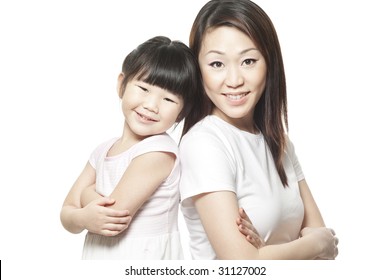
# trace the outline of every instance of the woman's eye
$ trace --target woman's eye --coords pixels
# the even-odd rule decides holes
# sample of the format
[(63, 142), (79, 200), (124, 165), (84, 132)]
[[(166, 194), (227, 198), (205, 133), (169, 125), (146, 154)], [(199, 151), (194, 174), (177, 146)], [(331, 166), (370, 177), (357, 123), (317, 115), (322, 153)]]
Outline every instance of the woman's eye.
[(221, 62), (217, 61), (215, 62), (210, 63), (210, 66), (214, 68), (221, 68), (223, 65)]
[(245, 59), (242, 64), (245, 65), (250, 65), (254, 64), (257, 60), (255, 59)]

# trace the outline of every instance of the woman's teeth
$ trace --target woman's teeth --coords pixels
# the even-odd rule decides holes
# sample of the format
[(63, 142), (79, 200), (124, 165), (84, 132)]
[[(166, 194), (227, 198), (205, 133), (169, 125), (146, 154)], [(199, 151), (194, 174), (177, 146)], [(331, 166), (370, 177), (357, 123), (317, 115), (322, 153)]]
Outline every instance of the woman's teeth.
[(234, 95), (230, 94), (226, 94), (225, 96), (230, 99), (233, 100), (239, 100), (246, 96), (247, 94), (248, 93), (244, 93), (242, 94), (236, 95), (236, 94)]

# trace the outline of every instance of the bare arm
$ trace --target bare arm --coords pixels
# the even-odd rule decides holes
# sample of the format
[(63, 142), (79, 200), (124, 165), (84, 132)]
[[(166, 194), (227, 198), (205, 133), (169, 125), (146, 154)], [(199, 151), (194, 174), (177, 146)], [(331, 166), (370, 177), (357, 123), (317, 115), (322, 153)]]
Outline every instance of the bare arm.
[(329, 229), (321, 228), (317, 231), (313, 231), (298, 239), (291, 242), (278, 245), (266, 245), (258, 249), (251, 245), (246, 239), (244, 235), (240, 233), (235, 221), (239, 215), (236, 195), (232, 192), (224, 191), (212, 192), (199, 195), (194, 198), (195, 206), (199, 214), (208, 237), (216, 253), (218, 259), (314, 259), (318, 257), (330, 258), (331, 253), (327, 250), (334, 237)]
[(109, 206), (109, 208), (118, 209), (127, 209), (132, 217), (138, 210), (151, 196), (161, 184), (170, 174), (175, 162), (175, 154), (164, 152), (148, 152), (150, 153), (143, 154), (133, 159), (118, 184), (115, 188), (110, 197), (116, 201), (115, 204)]
[(81, 207), (85, 207), (87, 205), (91, 202), (102, 197), (104, 197), (103, 196), (96, 192), (96, 185), (94, 184), (92, 185), (87, 187), (82, 191), (80, 200), (81, 204)]
[(126, 210), (118, 211), (104, 207), (115, 202), (113, 199), (102, 197), (89, 203), (86, 207), (82, 208), (81, 201), (81, 194), (87, 187), (95, 183), (95, 170), (88, 162), (84, 169), (74, 184), (66, 197), (61, 210), (60, 217), (62, 223), (65, 229), (72, 233), (79, 233), (86, 229), (93, 232), (105, 235), (115, 235), (126, 227), (131, 219)]
[(300, 182), (299, 180), (299, 185), (300, 195), (303, 201), (304, 207), (304, 221), (303, 219), (302, 229), (306, 227), (325, 227), (325, 224), (321, 214), (317, 205), (313, 197), (306, 181), (305, 180), (301, 180)]
[[(304, 205), (304, 218), (300, 235), (303, 237), (310, 233), (323, 227), (325, 227), (325, 224), (319, 209), (315, 201), (306, 181), (304, 180), (299, 182), (300, 195), (303, 201)], [(334, 259), (338, 254), (338, 250), (337, 246), (339, 241), (338, 237), (335, 237), (335, 231), (329, 229), (333, 234), (334, 238), (333, 247), (334, 255)], [(320, 256), (315, 259), (322, 259)]]
[(78, 233), (84, 230), (85, 228), (83, 224), (83, 211), (77, 211), (81, 208), (81, 204), (80, 200), (81, 194), (85, 187), (90, 185), (95, 182), (95, 171), (88, 162), (79, 176), (66, 197), (62, 207), (61, 212), (60, 218), (64, 228), (73, 233)]

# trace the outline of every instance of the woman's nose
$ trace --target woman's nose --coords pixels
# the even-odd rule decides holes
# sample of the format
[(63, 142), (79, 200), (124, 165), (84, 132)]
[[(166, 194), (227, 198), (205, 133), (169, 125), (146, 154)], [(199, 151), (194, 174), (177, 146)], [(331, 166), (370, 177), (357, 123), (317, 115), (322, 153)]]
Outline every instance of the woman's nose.
[(226, 76), (225, 82), (227, 86), (232, 88), (236, 88), (242, 85), (243, 83), (243, 77), (239, 67), (229, 67), (227, 71)]

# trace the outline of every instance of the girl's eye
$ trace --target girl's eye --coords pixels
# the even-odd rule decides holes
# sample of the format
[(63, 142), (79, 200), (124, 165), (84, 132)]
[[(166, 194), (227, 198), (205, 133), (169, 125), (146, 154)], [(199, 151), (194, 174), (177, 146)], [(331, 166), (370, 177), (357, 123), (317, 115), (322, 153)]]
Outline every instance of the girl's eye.
[(174, 103), (178, 103), (177, 102), (169, 98), (164, 98), (165, 102), (166, 101)]
[(139, 85), (138, 86), (142, 91), (147, 92), (148, 92), (148, 89)]
[(245, 59), (242, 64), (243, 65), (244, 65), (248, 66), (253, 64), (258, 60), (254, 59)]
[(221, 68), (223, 66), (222, 62), (216, 61), (211, 63), (210, 62), (210, 66), (214, 68)]

